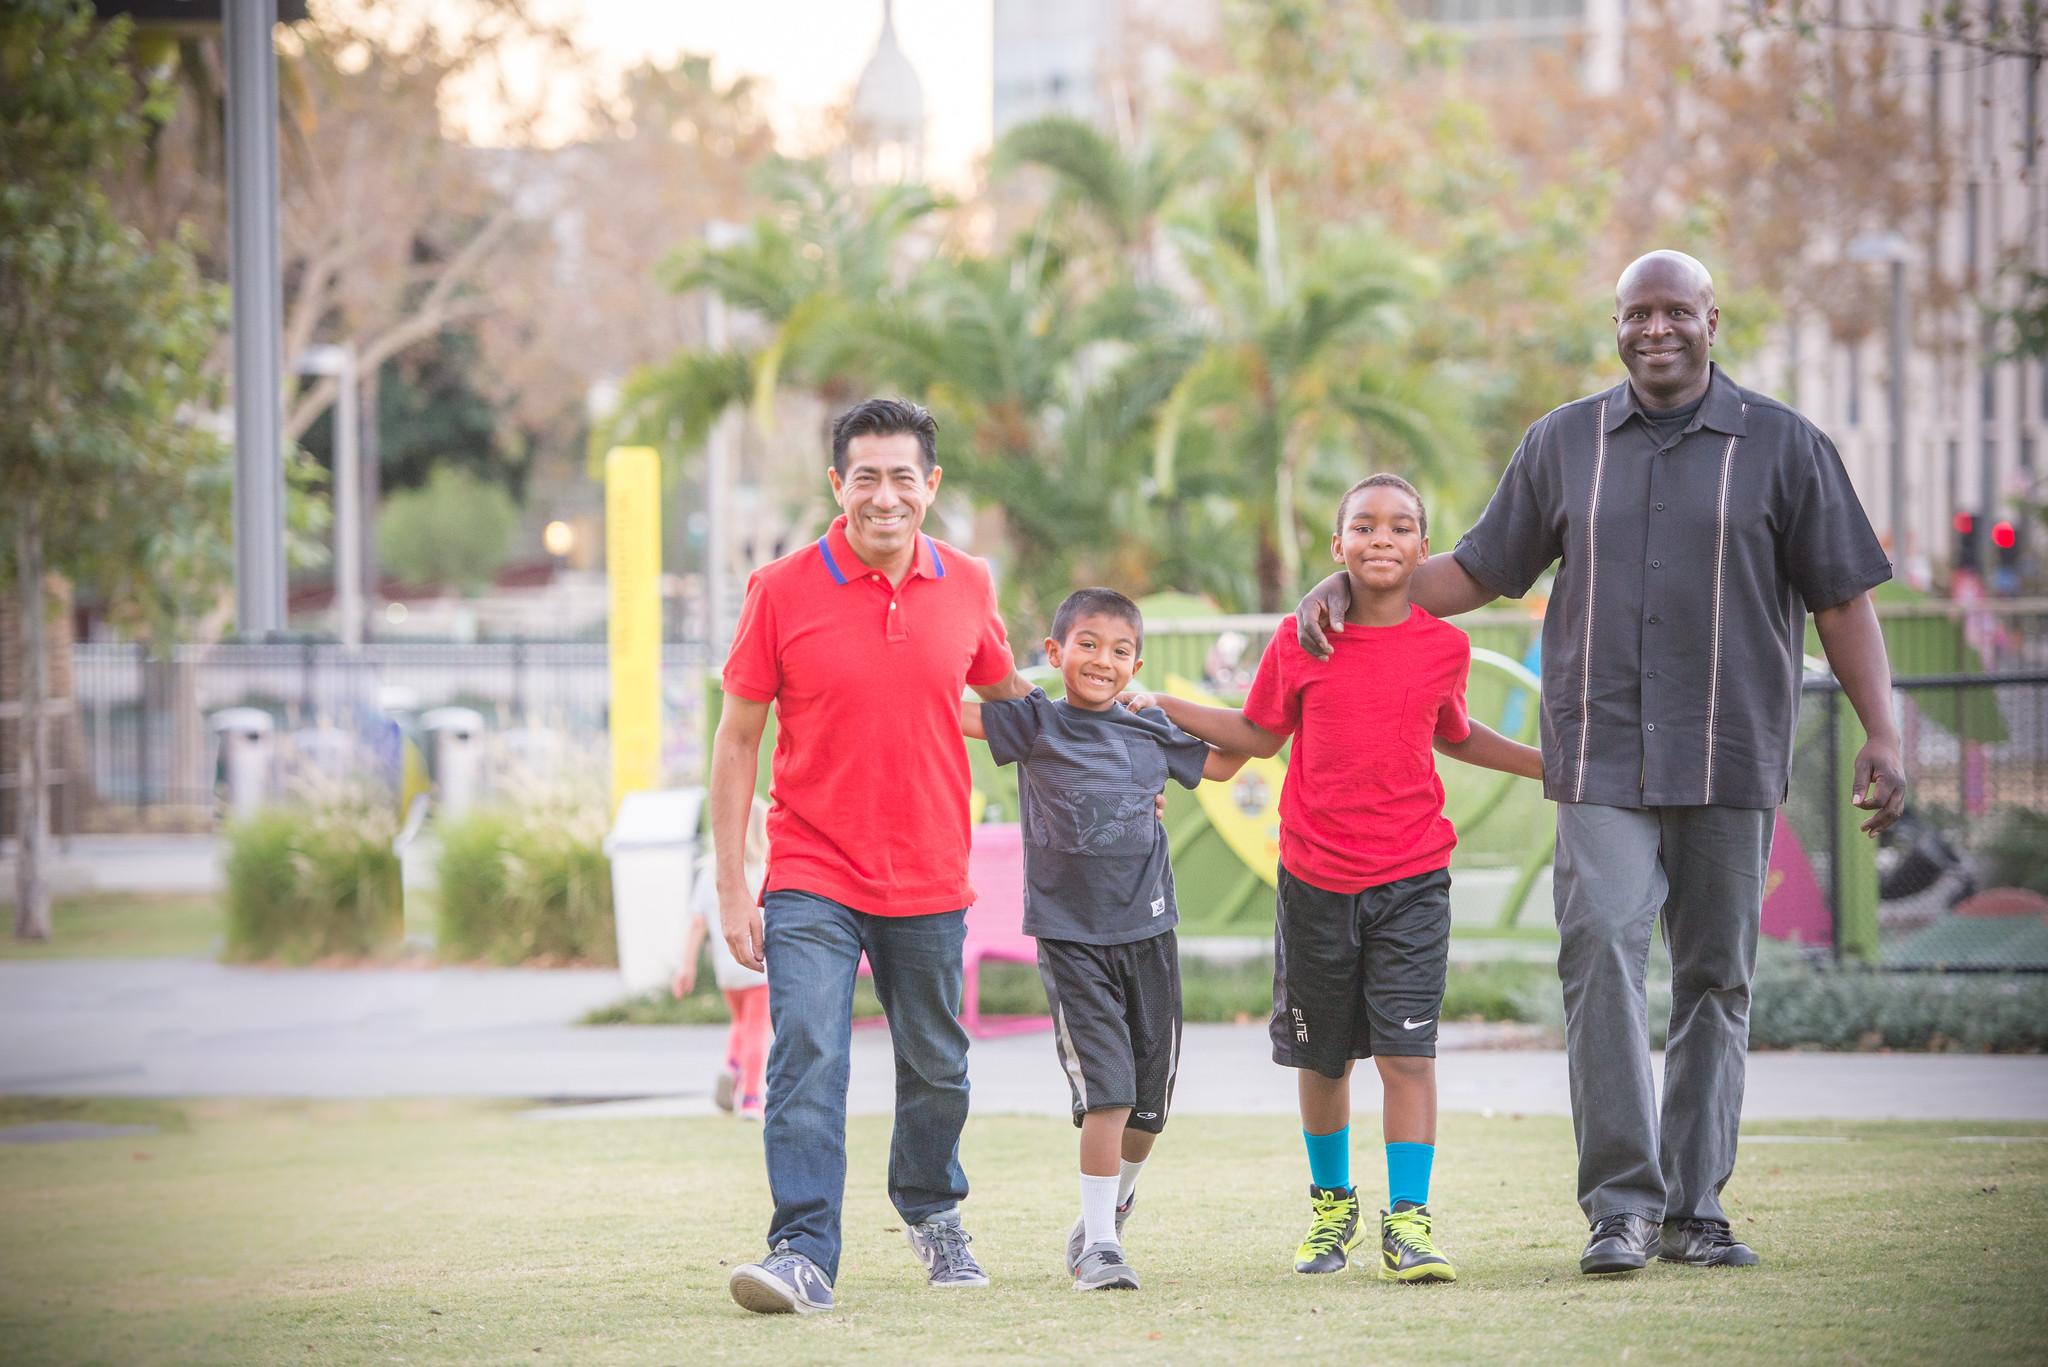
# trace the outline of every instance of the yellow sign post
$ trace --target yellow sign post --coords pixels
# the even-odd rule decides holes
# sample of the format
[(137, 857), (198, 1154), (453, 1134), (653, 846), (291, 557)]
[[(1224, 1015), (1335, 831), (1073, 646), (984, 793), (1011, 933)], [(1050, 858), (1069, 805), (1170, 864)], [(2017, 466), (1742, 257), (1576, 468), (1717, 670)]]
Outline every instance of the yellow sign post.
[(661, 623), (659, 584), (661, 570), (659, 458), (649, 447), (615, 447), (606, 455), (606, 552), (609, 598), (611, 805), (615, 815), (624, 793), (658, 786), (661, 741), (660, 700)]

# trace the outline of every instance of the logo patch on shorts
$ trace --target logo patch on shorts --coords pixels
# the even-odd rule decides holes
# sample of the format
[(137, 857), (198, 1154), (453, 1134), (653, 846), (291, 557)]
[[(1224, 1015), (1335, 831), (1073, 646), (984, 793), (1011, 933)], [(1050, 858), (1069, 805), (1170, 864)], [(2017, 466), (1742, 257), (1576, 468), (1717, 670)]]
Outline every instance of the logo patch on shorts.
[(1153, 1119), (1157, 1118), (1157, 1113), (1147, 1112), (1137, 1112), (1138, 1118), (1145, 1119)]
[(1295, 1007), (1291, 1012), (1295, 1027), (1295, 1038), (1298, 1043), (1308, 1043), (1308, 1028), (1302, 1010)]
[(1409, 1030), (1413, 1030), (1421, 1028), (1430, 1023), (1435, 1018), (1427, 1018), (1421, 1022), (1415, 1022), (1411, 1018), (1404, 1020), (1404, 1029)]
[(1162, 897), (1151, 902), (1151, 916), (1156, 917), (1162, 915), (1166, 909), (1166, 900)]

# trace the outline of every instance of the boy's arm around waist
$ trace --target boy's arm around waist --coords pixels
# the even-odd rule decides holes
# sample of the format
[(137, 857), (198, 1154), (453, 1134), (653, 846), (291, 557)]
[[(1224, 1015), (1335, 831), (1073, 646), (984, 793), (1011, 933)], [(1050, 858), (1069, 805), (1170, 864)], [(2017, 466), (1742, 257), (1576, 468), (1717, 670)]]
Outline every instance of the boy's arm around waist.
[(1462, 740), (1454, 742), (1439, 737), (1434, 740), (1434, 747), (1439, 753), (1475, 766), (1539, 780), (1543, 778), (1542, 757), (1539, 749), (1508, 739), (1481, 723), (1472, 721), (1468, 735)]
[[(1181, 729), (1219, 749), (1243, 756), (1272, 757), (1285, 742), (1285, 737), (1270, 732), (1250, 721), (1237, 709), (1203, 705), (1166, 693), (1123, 694), (1119, 700), (1134, 710), (1155, 707), (1164, 712), (1169, 720)], [(1204, 778), (1210, 777), (1205, 766)]]

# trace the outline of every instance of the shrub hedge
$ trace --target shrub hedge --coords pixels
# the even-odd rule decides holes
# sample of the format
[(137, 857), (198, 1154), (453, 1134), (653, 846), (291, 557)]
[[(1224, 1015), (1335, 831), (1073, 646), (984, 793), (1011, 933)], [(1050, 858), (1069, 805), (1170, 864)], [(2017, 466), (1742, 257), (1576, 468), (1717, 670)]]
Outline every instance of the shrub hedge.
[(486, 960), (506, 966), (532, 960), (616, 964), (616, 947), (609, 862), (602, 850), (603, 806), (566, 794), (475, 811), (440, 834), (438, 952), (444, 960)]
[(272, 807), (230, 825), (226, 831), (227, 957), (234, 961), (277, 960), (296, 964), (328, 956), (364, 957), (389, 952), (403, 939), (403, 910), (399, 861), (391, 847), (399, 823), (387, 804), (367, 795)]
[[(1753, 1049), (1788, 1049), (2034, 1052), (2048, 1051), (2048, 978), (2040, 975), (1887, 972), (1854, 965), (1814, 964), (1779, 942), (1767, 940), (1760, 946), (1751, 1007), (1750, 1042)], [(1655, 1049), (1665, 1045), (1671, 1004), (1670, 964), (1661, 943), (1654, 947), (1648, 990), (1650, 1037)], [(1524, 1018), (1548, 1025), (1561, 1035), (1564, 1021), (1561, 991), (1554, 976), (1520, 994)]]

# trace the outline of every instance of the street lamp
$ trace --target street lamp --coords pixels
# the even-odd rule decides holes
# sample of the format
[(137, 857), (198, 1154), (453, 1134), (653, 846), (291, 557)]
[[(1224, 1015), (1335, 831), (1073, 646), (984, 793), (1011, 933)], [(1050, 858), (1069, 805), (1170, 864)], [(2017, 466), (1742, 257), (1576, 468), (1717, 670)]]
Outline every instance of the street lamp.
[(338, 634), (343, 645), (353, 647), (362, 645), (364, 609), (361, 563), (362, 489), (360, 473), (360, 390), (356, 352), (352, 344), (312, 346), (299, 357), (295, 367), (299, 373), (337, 378), (339, 389), (336, 401), (333, 485), (335, 519), (333, 533)]
[(1895, 562), (1905, 554), (1905, 456), (1905, 359), (1907, 324), (1905, 286), (1905, 264), (1911, 248), (1902, 233), (1894, 232), (1860, 234), (1848, 244), (1848, 257), (1857, 262), (1888, 262), (1891, 297), (1889, 336), (1889, 512)]

